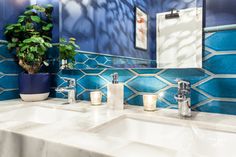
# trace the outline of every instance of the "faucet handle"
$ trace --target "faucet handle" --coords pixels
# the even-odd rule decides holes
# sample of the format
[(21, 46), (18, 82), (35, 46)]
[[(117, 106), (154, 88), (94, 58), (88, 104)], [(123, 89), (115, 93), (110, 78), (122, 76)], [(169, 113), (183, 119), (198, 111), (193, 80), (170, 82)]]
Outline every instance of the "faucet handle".
[(112, 76), (112, 82), (113, 84), (117, 84), (118, 82), (119, 75), (116, 71), (116, 73), (114, 73), (110, 76)]
[(178, 88), (181, 90), (190, 90), (190, 87), (191, 83), (187, 81), (182, 80), (178, 80), (177, 82), (178, 84)]
[(76, 85), (76, 80), (72, 78), (68, 78), (64, 77), (63, 80), (66, 80), (64, 81), (68, 82), (69, 87), (75, 87)]

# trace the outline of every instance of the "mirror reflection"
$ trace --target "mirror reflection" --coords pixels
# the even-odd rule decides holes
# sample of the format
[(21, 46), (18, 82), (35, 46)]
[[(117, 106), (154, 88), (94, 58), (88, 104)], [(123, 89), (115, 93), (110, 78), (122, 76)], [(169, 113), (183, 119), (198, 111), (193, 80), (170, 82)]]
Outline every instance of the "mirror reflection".
[[(94, 1), (86, 0), (61, 0), (61, 7), (60, 18), (61, 23), (60, 36), (63, 38), (68, 39), (72, 37), (77, 39), (77, 43), (80, 47), (76, 56), (75, 69), (84, 68), (108, 68), (112, 67), (119, 68), (194, 68), (201, 68), (202, 32), (202, 0), (163, 0), (165, 1), (149, 0), (145, 1), (141, 0), (98, 0)], [(172, 13), (180, 16), (175, 17), (165, 18)], [(180, 43), (186, 47), (177, 47)], [(182, 38), (178, 35), (182, 33)], [(190, 39), (185, 39), (186, 35)], [(190, 13), (186, 11), (191, 10)], [(188, 44), (192, 46), (186, 46)], [(171, 42), (173, 42), (171, 47)], [(186, 61), (186, 63), (181, 62)]]

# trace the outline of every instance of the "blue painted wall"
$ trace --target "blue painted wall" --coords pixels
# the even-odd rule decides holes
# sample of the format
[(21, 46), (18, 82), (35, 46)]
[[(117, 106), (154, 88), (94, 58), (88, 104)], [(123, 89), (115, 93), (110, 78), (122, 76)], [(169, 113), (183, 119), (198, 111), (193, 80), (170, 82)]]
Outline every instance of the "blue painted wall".
[(67, 38), (72, 37), (76, 37), (81, 47), (81, 50), (85, 51), (101, 53), (117, 55), (129, 57), (133, 57), (146, 59), (150, 59), (150, 54), (149, 50), (145, 51), (139, 50), (134, 48), (134, 23), (135, 19), (134, 10), (136, 6), (142, 9), (148, 13), (148, 2), (143, 0), (102, 0), (90, 1), (72, 0), (67, 0), (63, 2), (62, 9), (62, 27), (61, 36)]
[(235, 0), (205, 0), (206, 6), (207, 7), (206, 12), (206, 25), (207, 27), (214, 26), (224, 25), (231, 24), (235, 24), (236, 22), (236, 4)]

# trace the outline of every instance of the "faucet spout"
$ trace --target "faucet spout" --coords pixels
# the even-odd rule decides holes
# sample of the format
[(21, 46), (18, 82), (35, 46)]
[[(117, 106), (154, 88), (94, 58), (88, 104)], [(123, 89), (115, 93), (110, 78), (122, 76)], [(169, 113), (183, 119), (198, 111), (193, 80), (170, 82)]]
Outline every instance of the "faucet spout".
[(68, 78), (64, 78), (64, 81), (65, 79), (68, 83), (68, 86), (64, 87), (62, 87), (56, 88), (56, 91), (59, 92), (64, 92), (68, 93), (68, 102), (69, 104), (76, 103), (76, 88), (75, 88), (76, 86), (75, 79)]
[(185, 117), (190, 117), (192, 116), (191, 111), (191, 103), (190, 92), (191, 88), (190, 86), (190, 82), (180, 80), (179, 82), (178, 80), (178, 91), (177, 95), (174, 96), (174, 97), (178, 103), (178, 111), (180, 116)]

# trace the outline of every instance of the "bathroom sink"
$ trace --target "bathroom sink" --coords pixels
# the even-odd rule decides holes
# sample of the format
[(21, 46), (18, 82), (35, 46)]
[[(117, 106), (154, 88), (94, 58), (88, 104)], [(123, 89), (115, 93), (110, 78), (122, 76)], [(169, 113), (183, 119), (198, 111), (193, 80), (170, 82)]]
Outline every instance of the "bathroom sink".
[(224, 156), (231, 157), (235, 157), (236, 150), (234, 147), (236, 144), (236, 135), (235, 133), (219, 131), (212, 129), (205, 129), (194, 124), (188, 123), (187, 119), (185, 124), (185, 122), (178, 122), (178, 124), (173, 122), (169, 122), (161, 120), (148, 120), (148, 118), (142, 118), (131, 116), (121, 116), (121, 117), (106, 123), (95, 128), (90, 131), (103, 136), (109, 136), (127, 139), (132, 141), (155, 146), (167, 148), (173, 150), (177, 152), (176, 156), (186, 157), (190, 157), (194, 156), (198, 157), (220, 157)]
[(31, 122), (45, 124), (52, 123), (58, 121), (59, 121), (70, 118), (77, 115), (77, 113), (76, 112), (63, 110), (50, 108), (36, 106), (32, 106), (30, 107), (26, 107), (12, 110), (5, 112), (0, 113), (0, 122), (9, 121)]

